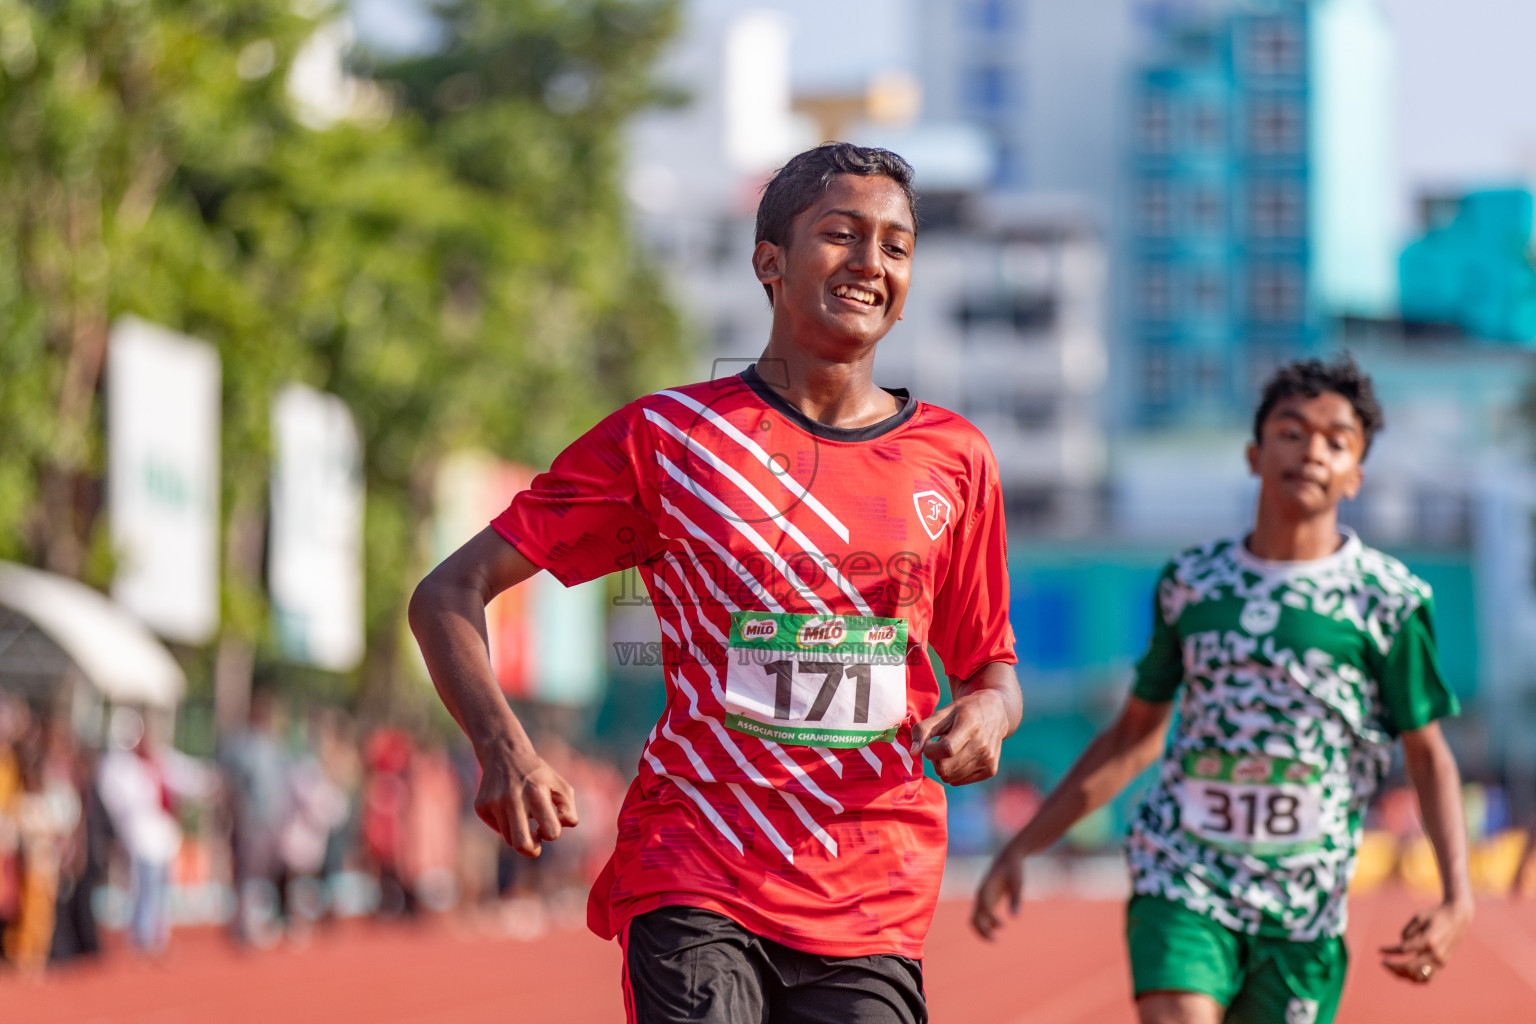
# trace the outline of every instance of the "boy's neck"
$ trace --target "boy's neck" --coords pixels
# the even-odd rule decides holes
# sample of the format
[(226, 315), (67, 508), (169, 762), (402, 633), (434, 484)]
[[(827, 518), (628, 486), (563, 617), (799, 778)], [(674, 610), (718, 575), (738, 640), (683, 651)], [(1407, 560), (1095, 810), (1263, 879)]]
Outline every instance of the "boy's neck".
[(1337, 507), (1300, 519), (1286, 517), (1264, 507), (1262, 500), (1254, 528), (1245, 541), (1245, 548), (1258, 558), (1270, 561), (1311, 561), (1327, 557), (1337, 551), (1343, 542), (1337, 521)]
[(811, 419), (831, 427), (855, 429), (875, 424), (900, 412), (900, 401), (874, 384), (872, 378), (874, 346), (847, 362), (828, 360), (777, 338), (771, 338), (759, 361), (758, 374), (787, 401)]

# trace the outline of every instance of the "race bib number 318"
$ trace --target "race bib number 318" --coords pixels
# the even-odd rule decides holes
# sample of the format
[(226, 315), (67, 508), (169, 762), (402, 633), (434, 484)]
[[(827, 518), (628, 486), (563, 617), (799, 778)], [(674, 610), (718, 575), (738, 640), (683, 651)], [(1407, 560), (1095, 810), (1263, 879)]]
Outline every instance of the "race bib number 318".
[(852, 616), (820, 616), (738, 611), (732, 615), (726, 688), (727, 725), (734, 730), (784, 744), (851, 748), (893, 738), (906, 713), (906, 674), (907, 623), (904, 619)]
[(1183, 759), (1184, 777), (1178, 793), (1184, 830), (1213, 845), (1262, 856), (1289, 853), (1315, 845), (1321, 838), (1322, 791), (1320, 782), (1321, 770), (1313, 764), (1259, 755), (1236, 756), (1216, 751), (1188, 752)]

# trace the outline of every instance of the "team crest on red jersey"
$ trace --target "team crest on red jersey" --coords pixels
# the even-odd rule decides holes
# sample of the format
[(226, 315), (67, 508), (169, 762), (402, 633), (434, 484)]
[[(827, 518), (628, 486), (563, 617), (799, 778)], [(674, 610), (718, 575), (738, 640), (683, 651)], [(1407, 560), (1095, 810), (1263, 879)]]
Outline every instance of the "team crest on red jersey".
[(930, 540), (937, 541), (949, 522), (952, 509), (950, 501), (934, 489), (915, 493), (913, 499), (919, 521)]

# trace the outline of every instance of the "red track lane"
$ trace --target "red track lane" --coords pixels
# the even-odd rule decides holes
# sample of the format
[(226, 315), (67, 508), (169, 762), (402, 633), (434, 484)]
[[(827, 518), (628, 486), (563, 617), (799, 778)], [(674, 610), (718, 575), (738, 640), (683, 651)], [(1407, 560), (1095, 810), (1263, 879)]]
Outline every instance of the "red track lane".
[[(60, 971), (35, 984), (7, 975), (0, 982), (0, 1021), (83, 1024), (337, 1024), (477, 1024), (483, 1022), (602, 1024), (621, 1021), (618, 948), (577, 929), (557, 930), (534, 942), (474, 935), (442, 923), (418, 927), (348, 924), (299, 949), (239, 954), (212, 930), (182, 932), (164, 962), (148, 965), (117, 949), (99, 965)], [(1031, 904), (998, 943), (986, 944), (969, 932), (963, 903), (941, 903), (925, 967), (932, 1017), (937, 1024), (1124, 1024), (1134, 1021), (1121, 931), (1123, 908), (1114, 902), (1045, 901)], [(1487, 900), (1452, 966), (1430, 986), (1412, 986), (1386, 974), (1368, 951), (1391, 940), (1419, 903), (1398, 892), (1384, 892), (1354, 901), (1351, 940), (1353, 968), (1339, 1019), (1342, 1024), (1526, 1024), (1536, 1020), (1536, 905)]]

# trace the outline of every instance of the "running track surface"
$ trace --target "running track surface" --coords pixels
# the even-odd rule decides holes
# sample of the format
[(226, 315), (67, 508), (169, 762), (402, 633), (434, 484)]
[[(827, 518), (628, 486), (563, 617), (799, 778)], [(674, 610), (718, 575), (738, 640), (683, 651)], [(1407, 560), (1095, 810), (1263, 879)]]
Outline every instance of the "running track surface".
[[(66, 1021), (76, 1024), (346, 1024), (529, 1022), (537, 1024), (603, 1024), (621, 1021), (618, 948), (576, 928), (556, 928), (534, 942), (470, 933), (460, 924), (430, 923), (418, 926), (348, 923), (302, 947), (239, 953), (211, 930), (181, 932), (162, 963), (142, 963), (118, 949), (96, 965), (58, 971), (38, 983), (0, 977), (0, 1018), (7, 1022)], [(1053, 900), (1032, 903), (997, 944), (985, 944), (968, 931), (966, 903), (942, 902), (929, 941), (925, 972), (931, 1012), (935, 1024), (1126, 1024), (1133, 1021), (1121, 932), (1123, 908), (1118, 902)], [(1339, 1024), (1431, 1024), (1536, 1021), (1536, 905), (1487, 900), (1451, 967), (1430, 986), (1411, 986), (1385, 974), (1368, 951), (1389, 941), (1421, 902), (1396, 891), (1353, 900), (1350, 937), (1353, 963)]]

